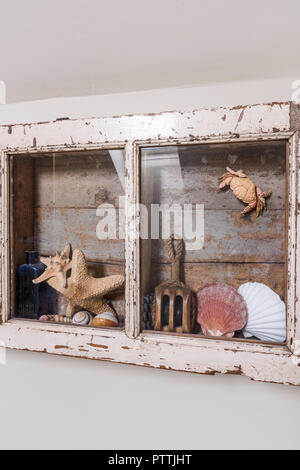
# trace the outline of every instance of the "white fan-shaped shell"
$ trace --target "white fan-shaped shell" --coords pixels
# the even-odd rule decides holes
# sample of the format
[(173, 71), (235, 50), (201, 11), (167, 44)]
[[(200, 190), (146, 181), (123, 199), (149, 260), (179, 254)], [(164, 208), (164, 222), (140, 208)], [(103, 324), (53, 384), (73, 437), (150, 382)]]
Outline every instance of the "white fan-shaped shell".
[(246, 283), (240, 286), (238, 291), (243, 297), (247, 305), (248, 311), (248, 322), (243, 331), (244, 336), (247, 338), (254, 336), (263, 341), (272, 342), (285, 342), (286, 338), (286, 309), (285, 304), (275, 292), (267, 286), (263, 284), (254, 282), (255, 283)]

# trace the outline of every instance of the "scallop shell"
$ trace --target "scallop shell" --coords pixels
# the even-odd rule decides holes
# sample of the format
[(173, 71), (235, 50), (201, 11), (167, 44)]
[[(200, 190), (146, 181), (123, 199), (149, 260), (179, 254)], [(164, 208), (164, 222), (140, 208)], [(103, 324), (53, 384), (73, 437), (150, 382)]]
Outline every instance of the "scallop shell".
[(88, 325), (92, 322), (92, 318), (91, 314), (87, 311), (83, 311), (80, 311), (74, 314), (72, 318), (72, 324), (77, 325)]
[(197, 320), (200, 325), (205, 336), (220, 336), (233, 337), (235, 331), (238, 331), (243, 329), (247, 322), (248, 317), (247, 306), (242, 296), (237, 291), (237, 290), (225, 284), (219, 283), (205, 285), (197, 291), (198, 307), (198, 313)]
[(274, 291), (264, 284), (253, 282), (255, 283), (246, 283), (240, 286), (238, 291), (243, 297), (247, 305), (249, 317), (248, 322), (243, 332), (244, 336), (247, 338), (254, 336), (263, 341), (272, 342), (285, 342), (286, 338), (286, 309), (285, 304), (281, 299)]
[(111, 312), (104, 312), (94, 317), (92, 324), (96, 327), (104, 327), (102, 326), (111, 327), (117, 327), (118, 325), (118, 320), (115, 315)]

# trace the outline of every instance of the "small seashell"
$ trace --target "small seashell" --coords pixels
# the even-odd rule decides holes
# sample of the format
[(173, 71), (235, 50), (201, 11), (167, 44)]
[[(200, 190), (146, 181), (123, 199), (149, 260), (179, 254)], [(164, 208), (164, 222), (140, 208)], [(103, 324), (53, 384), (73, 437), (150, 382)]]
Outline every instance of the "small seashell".
[(77, 325), (88, 325), (92, 322), (92, 318), (91, 314), (87, 311), (83, 311), (80, 311), (74, 314), (72, 320), (72, 324)]
[(54, 318), (54, 322), (59, 323), (71, 324), (71, 319), (65, 316), (59, 315), (55, 315)]
[(53, 323), (54, 319), (54, 316), (56, 315), (42, 315), (39, 319), (39, 321), (46, 322), (50, 322), (52, 321)]
[(220, 336), (233, 337), (235, 331), (239, 331), (246, 325), (248, 317), (247, 306), (242, 296), (233, 287), (220, 283), (216, 283), (207, 285), (199, 289), (197, 293), (198, 305), (198, 313), (197, 320), (200, 325), (205, 336)]
[(62, 323), (71, 324), (71, 319), (61, 315), (44, 315), (40, 317), (39, 321), (45, 322), (49, 322)]
[(94, 317), (92, 324), (96, 327), (104, 327), (102, 326), (111, 327), (117, 327), (118, 325), (118, 320), (115, 315), (111, 312), (104, 312)]
[(277, 294), (267, 286), (261, 283), (249, 283), (244, 284), (239, 287), (238, 291), (243, 297), (247, 305), (248, 311), (248, 322), (243, 331), (245, 338), (256, 337), (263, 341), (284, 343), (286, 339), (286, 309), (285, 304)]

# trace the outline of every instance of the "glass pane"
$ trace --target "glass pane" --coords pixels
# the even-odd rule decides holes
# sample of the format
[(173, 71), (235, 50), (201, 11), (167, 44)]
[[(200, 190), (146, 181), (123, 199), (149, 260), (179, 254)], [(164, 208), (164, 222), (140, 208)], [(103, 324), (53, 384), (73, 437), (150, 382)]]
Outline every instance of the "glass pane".
[[(259, 340), (269, 342), (284, 342), (286, 335), (286, 314), (285, 310), (286, 284), (286, 146), (285, 142), (254, 143), (179, 146), (142, 149), (141, 196), (143, 218), (141, 238), (142, 256), (143, 328), (176, 333)], [(173, 234), (177, 237), (176, 243), (168, 238)], [(268, 210), (263, 210), (265, 202)]]
[(13, 240), (12, 261), (14, 272), (14, 297), (12, 316), (42, 321), (64, 322), (83, 325), (123, 327), (125, 314), (124, 289), (125, 256), (124, 243), (124, 150), (106, 150), (89, 152), (70, 152), (33, 156), (12, 156), (11, 161), (13, 218), (11, 227)]

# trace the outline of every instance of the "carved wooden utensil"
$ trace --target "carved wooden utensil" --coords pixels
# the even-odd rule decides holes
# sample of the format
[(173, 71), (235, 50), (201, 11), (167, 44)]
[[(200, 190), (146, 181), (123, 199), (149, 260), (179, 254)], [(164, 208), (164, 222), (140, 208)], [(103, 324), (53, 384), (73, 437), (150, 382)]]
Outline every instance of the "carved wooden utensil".
[(193, 291), (180, 280), (180, 264), (183, 253), (183, 242), (181, 239), (177, 240), (177, 247), (174, 246), (174, 235), (172, 235), (168, 241), (168, 253), (172, 264), (171, 271), (171, 280), (163, 283), (156, 287), (155, 292), (155, 298), (153, 304), (153, 317), (154, 329), (157, 331), (163, 331), (183, 333), (191, 333), (194, 329), (196, 313), (196, 308), (194, 295)]

